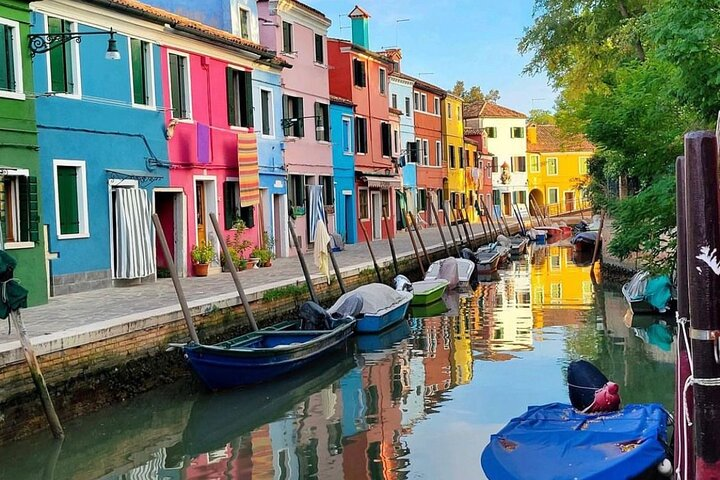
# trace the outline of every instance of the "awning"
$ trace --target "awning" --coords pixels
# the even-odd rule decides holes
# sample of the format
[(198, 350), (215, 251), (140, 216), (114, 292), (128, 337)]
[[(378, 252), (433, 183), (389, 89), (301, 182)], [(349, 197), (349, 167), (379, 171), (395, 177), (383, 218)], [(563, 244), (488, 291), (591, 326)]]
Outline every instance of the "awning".
[(393, 176), (371, 175), (365, 174), (361, 174), (359, 178), (367, 183), (369, 188), (384, 188), (401, 187), (401, 182), (400, 178)]
[(105, 169), (109, 179), (126, 180), (126, 179), (138, 181), (140, 185), (146, 185), (163, 178), (163, 176), (140, 170), (109, 169), (108, 169)]

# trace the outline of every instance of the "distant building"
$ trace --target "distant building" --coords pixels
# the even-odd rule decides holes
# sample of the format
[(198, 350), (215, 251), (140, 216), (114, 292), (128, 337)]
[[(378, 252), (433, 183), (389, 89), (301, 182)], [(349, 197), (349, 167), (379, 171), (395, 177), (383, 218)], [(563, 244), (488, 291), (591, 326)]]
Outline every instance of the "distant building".
[(357, 211), (355, 185), (354, 128), (354, 106), (352, 101), (331, 95), (330, 114), (331, 138), (333, 153), (333, 162), (335, 197), (334, 211), (337, 233), (341, 235), (345, 243), (357, 243)]

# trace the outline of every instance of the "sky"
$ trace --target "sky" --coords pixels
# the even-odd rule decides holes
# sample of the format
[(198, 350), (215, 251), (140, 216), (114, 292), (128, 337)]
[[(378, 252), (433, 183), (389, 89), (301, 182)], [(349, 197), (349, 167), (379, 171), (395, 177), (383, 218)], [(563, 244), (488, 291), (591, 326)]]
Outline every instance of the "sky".
[[(349, 13), (357, 3), (370, 14), (370, 48), (375, 51), (398, 45), (403, 53), (402, 68), (403, 72), (446, 89), (451, 89), (457, 80), (464, 80), (466, 88), (476, 84), (485, 92), (496, 88), (500, 93), (499, 104), (527, 113), (531, 108), (553, 109), (556, 95), (544, 75), (531, 76), (523, 75), (522, 71), (528, 60), (518, 53), (517, 46), (525, 28), (532, 24), (533, 0), (303, 0), (309, 5), (323, 12), (333, 22), (328, 36), (350, 39), (351, 35)], [(396, 22), (399, 18), (410, 21)]]

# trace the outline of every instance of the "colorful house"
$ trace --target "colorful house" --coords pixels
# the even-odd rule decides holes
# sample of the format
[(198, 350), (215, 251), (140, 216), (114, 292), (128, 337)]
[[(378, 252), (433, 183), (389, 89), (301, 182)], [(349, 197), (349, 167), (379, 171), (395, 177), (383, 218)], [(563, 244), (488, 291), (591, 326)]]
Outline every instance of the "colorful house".
[(33, 71), (28, 45), (28, 37), (31, 20), (29, 1), (10, 0), (0, 4), (0, 86), (0, 194), (0, 226), (3, 248), (19, 262), (14, 276), (22, 279), (23, 286), (29, 290), (28, 302), (30, 306), (47, 303), (49, 280), (46, 262), (46, 241), (40, 220), (42, 214), (40, 201), (42, 194), (38, 180), (40, 170), (34, 96), (29, 95), (36, 91), (33, 85)]
[(483, 129), (466, 127), (464, 130), (466, 142), (476, 145), (477, 153), (477, 171), (473, 170), (471, 174), (474, 182), (474, 186), (476, 197), (472, 204), (475, 215), (474, 220), (481, 211), (483, 201), (488, 208), (492, 208), (492, 196), (493, 192), (492, 173), (492, 168), (494, 156), (488, 151), (487, 144), (487, 132)]
[(529, 157), (528, 187), (533, 206), (546, 209), (549, 214), (557, 214), (582, 209), (587, 205), (581, 189), (587, 180), (588, 169), (588, 161), (594, 154), (595, 147), (582, 135), (567, 135), (554, 125), (532, 125), (527, 127), (527, 150)]
[(464, 200), (462, 204), (465, 211), (465, 217), (474, 223), (478, 218), (474, 205), (478, 199), (479, 191), (481, 189), (483, 180), (480, 165), (480, 152), (478, 152), (479, 143), (465, 136), (463, 139), (466, 162), (463, 171), (463, 184)]
[(353, 103), (349, 100), (332, 96), (330, 107), (331, 140), (333, 151), (335, 213), (336, 229), (346, 243), (357, 243), (357, 212), (355, 187), (354, 131), (353, 133), (354, 118)]
[(349, 14), (352, 24), (352, 41), (331, 38), (328, 42), (329, 74), (331, 95), (351, 99), (355, 106), (355, 144), (356, 192), (358, 200), (358, 230), (365, 229), (372, 239), (386, 238), (388, 234), (383, 223), (383, 212), (387, 213), (391, 229), (395, 223), (395, 191), (401, 187), (401, 180), (396, 169), (397, 164), (393, 152), (388, 95), (388, 78), (392, 65), (388, 58), (369, 49), (368, 13), (358, 6)]
[(279, 57), (293, 67), (282, 71), (282, 120), (285, 154), (284, 158), (288, 184), (288, 197), (295, 220), (295, 229), (304, 250), (313, 242), (317, 218), (323, 217), (330, 231), (335, 231), (333, 167), (333, 154), (330, 139), (330, 104), (328, 79), (327, 30), (332, 23), (323, 13), (296, 0), (282, 0), (278, 1), (258, 0), (258, 13), (261, 20), (260, 39), (263, 45), (278, 52)]
[[(50, 258), (51, 296), (155, 279), (156, 269), (154, 242), (148, 214), (169, 184), (169, 170), (157, 167), (168, 159), (162, 78), (164, 70), (160, 46), (164, 26), (147, 20), (140, 5), (130, 0), (94, 1), (83, 2), (46, 1), (33, 3), (32, 33), (40, 39), (47, 33), (84, 34), (82, 43), (69, 40), (48, 44), (32, 43), (37, 50), (33, 58), (34, 91), (38, 98), (36, 102), (43, 206), (42, 219), (48, 228)], [(113, 36), (97, 25), (110, 25), (113, 29)]]
[(442, 143), (447, 165), (447, 187), (445, 191), (445, 197), (449, 200), (455, 216), (459, 215), (458, 211), (464, 209), (468, 205), (470, 189), (466, 179), (466, 169), (469, 165), (467, 161), (463, 129), (462, 108), (463, 103), (461, 98), (447, 92), (441, 104), (442, 132)]
[(491, 102), (478, 102), (465, 106), (463, 111), (465, 127), (471, 129), (484, 129), (487, 134), (487, 146), (494, 156), (492, 166), (493, 188), (493, 202), (498, 212), (505, 216), (513, 216), (512, 204), (527, 204), (527, 187), (528, 181), (526, 159), (526, 142), (525, 138), (526, 118), (524, 114)]

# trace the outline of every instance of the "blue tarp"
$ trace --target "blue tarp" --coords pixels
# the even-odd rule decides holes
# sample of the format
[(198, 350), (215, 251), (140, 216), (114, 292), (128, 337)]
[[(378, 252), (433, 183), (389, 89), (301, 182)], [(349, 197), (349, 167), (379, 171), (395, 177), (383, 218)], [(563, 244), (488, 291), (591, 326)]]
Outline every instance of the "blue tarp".
[(645, 292), (645, 298), (648, 303), (661, 312), (664, 312), (671, 297), (671, 288), (672, 284), (669, 277), (666, 275), (651, 278), (647, 282)]
[(497, 434), (493, 435), (481, 458), (482, 467), (490, 480), (530, 479), (535, 480), (585, 480), (630, 479), (642, 473), (649, 468), (660, 463), (666, 456), (665, 450), (667, 414), (660, 404), (629, 405), (619, 412), (600, 414), (580, 414), (570, 405), (555, 403), (546, 405), (529, 407), (526, 413), (512, 420)]

